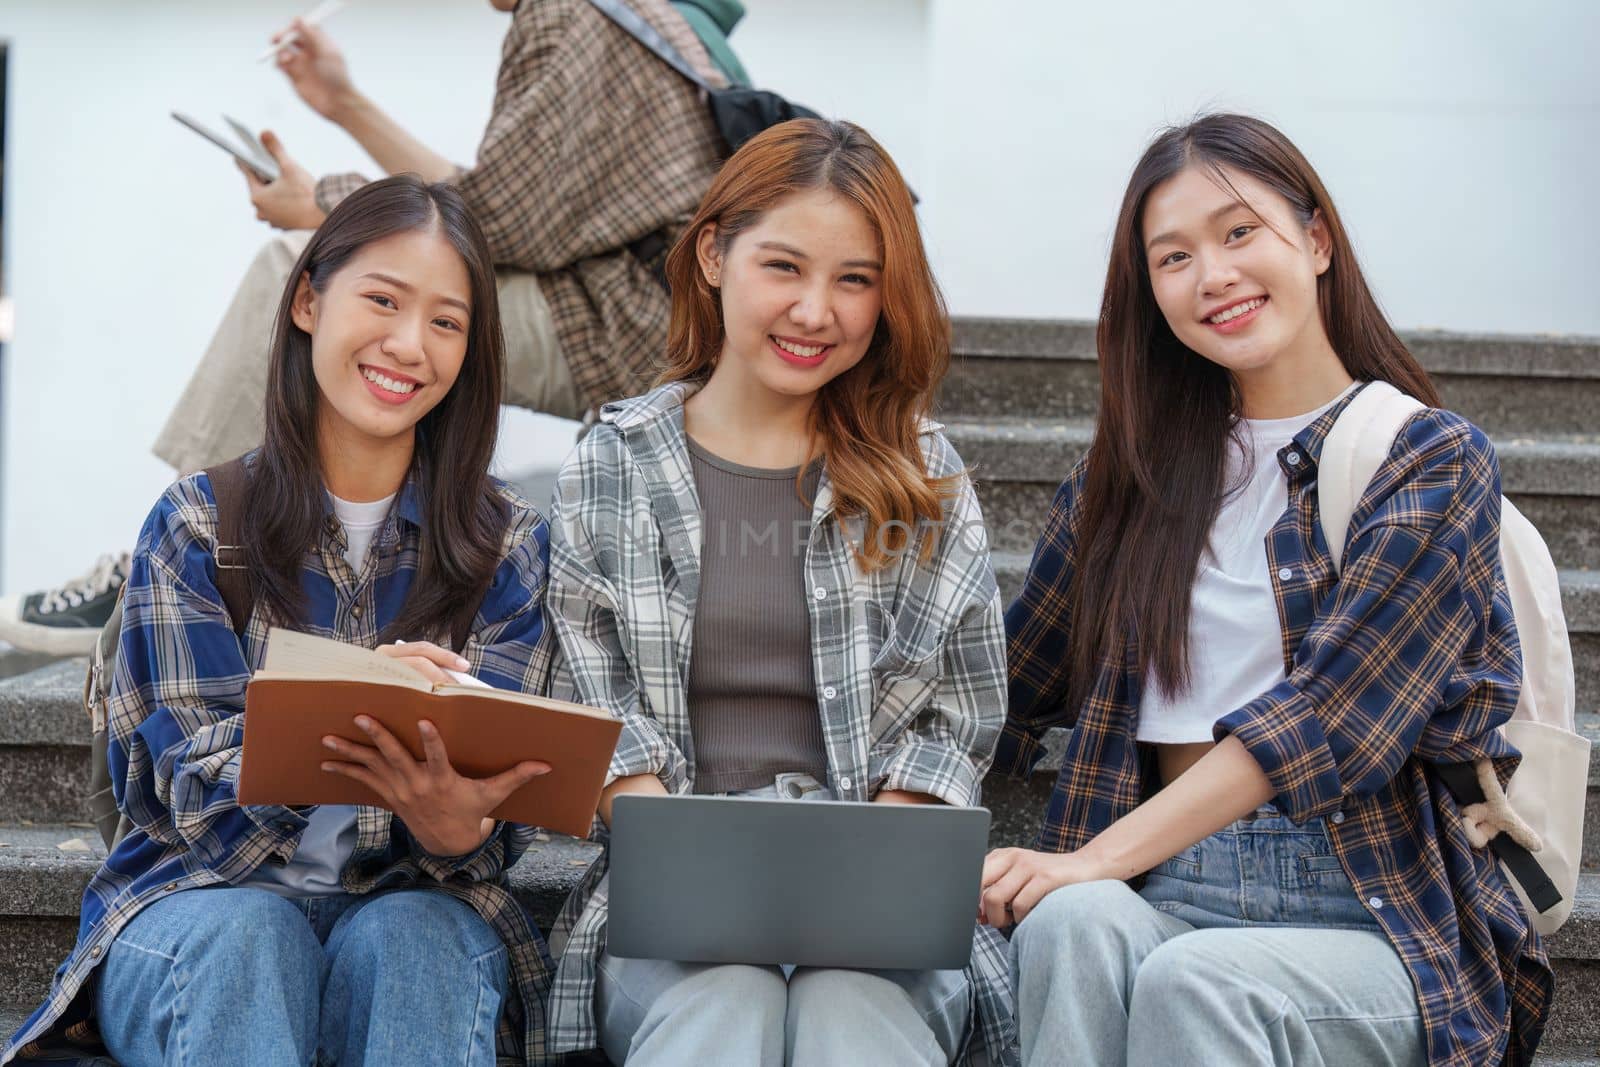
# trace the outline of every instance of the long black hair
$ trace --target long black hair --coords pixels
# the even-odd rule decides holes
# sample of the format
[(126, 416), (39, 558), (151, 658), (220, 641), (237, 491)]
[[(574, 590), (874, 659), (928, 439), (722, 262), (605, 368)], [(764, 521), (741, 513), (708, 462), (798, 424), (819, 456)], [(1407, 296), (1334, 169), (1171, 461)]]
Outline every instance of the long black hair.
[(1188, 630), (1192, 585), (1224, 492), (1226, 447), (1239, 400), (1230, 372), (1179, 342), (1156, 303), (1143, 245), (1143, 211), (1151, 191), (1189, 166), (1205, 168), (1226, 182), (1225, 169), (1252, 176), (1283, 196), (1303, 226), (1320, 215), (1331, 239), (1331, 263), (1317, 279), (1318, 307), (1328, 339), (1349, 374), (1357, 380), (1384, 380), (1433, 407), (1440, 401), (1428, 377), (1387, 321), (1363, 278), (1348, 235), (1328, 193), (1310, 163), (1280, 131), (1256, 118), (1226, 113), (1205, 115), (1184, 126), (1166, 129), (1152, 142), (1133, 170), (1116, 225), (1097, 333), (1101, 386), (1099, 418), (1079, 506), (1080, 553), (1070, 600), (1073, 629), (1069, 705), (1075, 711), (1091, 689), (1100, 664), (1122, 661), (1130, 637), (1136, 635), (1137, 666), (1168, 693), (1185, 691), (1189, 681)]
[(419, 568), (400, 613), (385, 631), (385, 636), (442, 638), (467, 598), (476, 594), (496, 565), (509, 510), (487, 476), (496, 441), (504, 372), (504, 350), (492, 258), (484, 236), (455, 188), (404, 174), (365, 185), (336, 206), (312, 237), (291, 272), (278, 308), (271, 344), (265, 406), (265, 436), (245, 494), (241, 540), (255, 599), (275, 625), (295, 626), (305, 620), (301, 572), (306, 553), (317, 541), (326, 508), (317, 437), (320, 390), (313, 371), (311, 337), (292, 320), (291, 307), (302, 276), (316, 293), (364, 246), (397, 233), (435, 230), (453, 246), (468, 270), (471, 306), (466, 353), (458, 377), (444, 398), (417, 423), (411, 471), (424, 521)]

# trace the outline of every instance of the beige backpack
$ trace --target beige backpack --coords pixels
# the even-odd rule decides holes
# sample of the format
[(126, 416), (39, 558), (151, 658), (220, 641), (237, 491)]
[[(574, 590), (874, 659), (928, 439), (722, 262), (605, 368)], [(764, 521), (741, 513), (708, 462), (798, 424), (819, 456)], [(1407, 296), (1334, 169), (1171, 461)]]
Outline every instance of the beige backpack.
[[(1458, 802), (1469, 839), (1478, 847), (1488, 846), (1500, 859), (1534, 927), (1542, 934), (1554, 933), (1572, 911), (1581, 860), (1590, 742), (1576, 731), (1574, 671), (1556, 566), (1537, 529), (1508, 501), (1502, 500), (1501, 559), (1522, 650), (1523, 682), (1514, 716), (1499, 729), (1523, 759), (1504, 792), (1489, 761), (1435, 767)], [(1317, 474), (1320, 523), (1335, 567), (1339, 570), (1355, 505), (1411, 415), (1426, 406), (1385, 382), (1370, 382), (1340, 413), (1324, 444)]]

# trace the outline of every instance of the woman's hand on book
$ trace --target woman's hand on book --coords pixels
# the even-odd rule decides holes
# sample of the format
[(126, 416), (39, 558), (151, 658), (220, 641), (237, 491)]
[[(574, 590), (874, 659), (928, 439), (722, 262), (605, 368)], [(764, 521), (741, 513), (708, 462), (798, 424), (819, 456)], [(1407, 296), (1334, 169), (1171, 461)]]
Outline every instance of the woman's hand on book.
[(403, 662), (417, 671), (434, 684), (450, 684), (454, 681), (444, 670), (467, 671), (471, 665), (464, 657), (430, 642), (421, 641), (413, 642), (408, 641), (378, 646), (377, 651)]
[(487, 839), (496, 822), (488, 815), (516, 790), (551, 769), (547, 762), (525, 761), (497, 775), (481, 779), (462, 777), (452, 767), (442, 739), (431, 722), (423, 720), (418, 724), (425, 756), (420, 762), (381, 724), (366, 716), (356, 716), (355, 725), (373, 741), (371, 745), (358, 744), (329, 735), (323, 743), (339, 759), (323, 762), (323, 769), (356, 780), (376, 793), (384, 806), (398, 816), (421, 847), (434, 856), (451, 857), (471, 853)]

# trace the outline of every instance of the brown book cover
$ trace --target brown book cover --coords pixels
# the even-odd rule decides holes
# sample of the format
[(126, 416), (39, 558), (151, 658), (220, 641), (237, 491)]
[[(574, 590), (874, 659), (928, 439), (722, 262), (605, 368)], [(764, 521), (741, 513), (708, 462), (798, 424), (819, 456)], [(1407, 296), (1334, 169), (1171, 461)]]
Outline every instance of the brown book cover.
[(371, 650), (277, 628), (270, 633), (266, 661), (247, 687), (244, 739), (237, 793), (240, 804), (379, 804), (378, 798), (366, 786), (320, 768), (331, 755), (320, 739), (329, 734), (371, 744), (352, 720), (362, 713), (384, 724), (419, 760), (424, 756), (417, 721), (426, 718), (437, 727), (454, 768), (463, 775), (485, 778), (533, 758), (550, 764), (551, 770), (517, 790), (491, 815), (580, 837), (588, 834), (622, 724), (600, 710), (538, 696), (491, 688), (466, 677), (461, 684), (435, 686), (404, 663)]

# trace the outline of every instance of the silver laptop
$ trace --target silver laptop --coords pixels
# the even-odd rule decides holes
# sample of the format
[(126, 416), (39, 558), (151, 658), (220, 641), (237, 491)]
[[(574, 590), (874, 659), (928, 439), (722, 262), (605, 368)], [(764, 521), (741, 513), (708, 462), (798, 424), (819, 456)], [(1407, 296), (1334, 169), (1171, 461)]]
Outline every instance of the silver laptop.
[(971, 953), (990, 818), (987, 809), (849, 802), (803, 802), (752, 798), (624, 795), (615, 798), (612, 815), (607, 948), (615, 956), (695, 962), (773, 964), (870, 969), (957, 969), (967, 966)]

